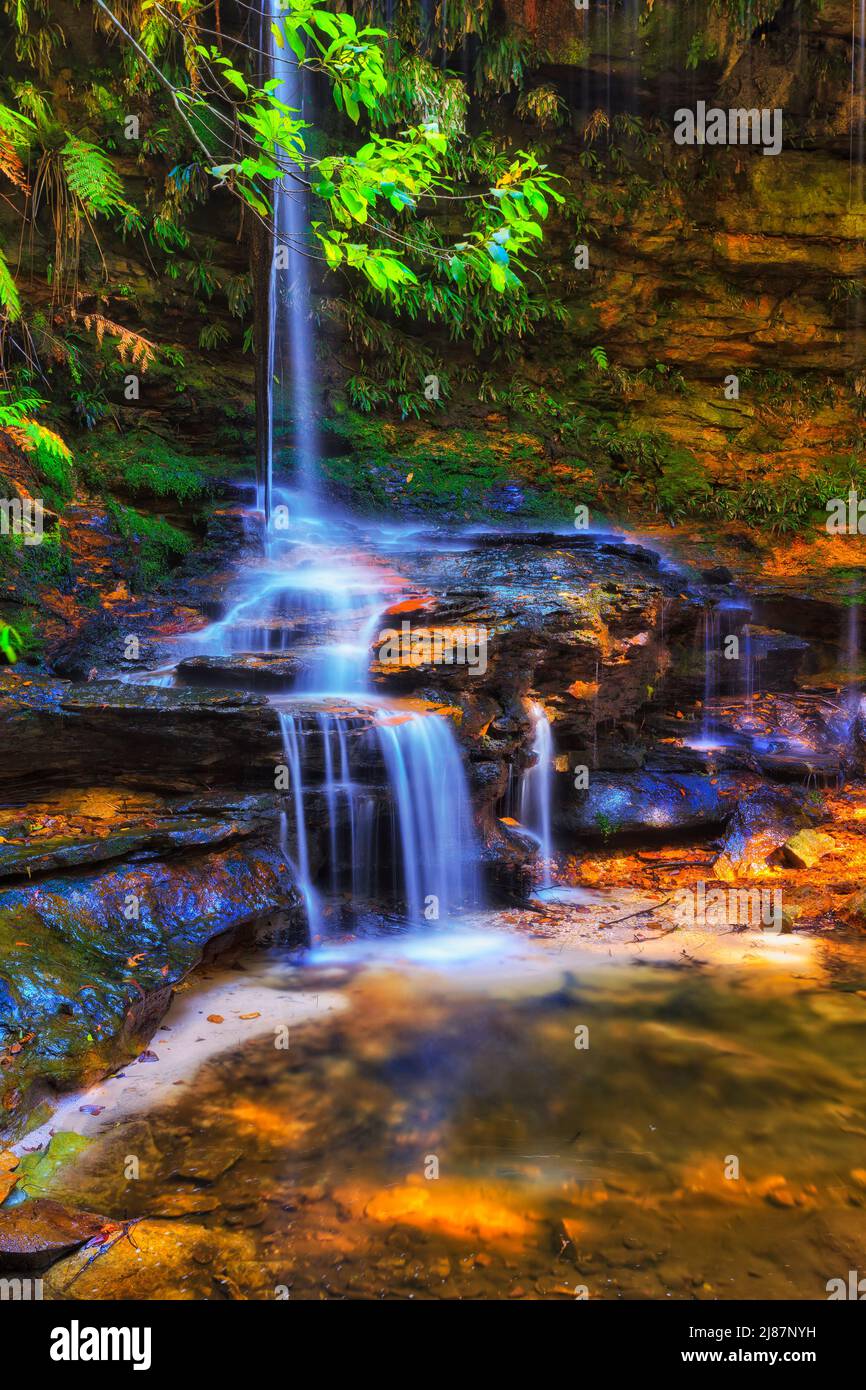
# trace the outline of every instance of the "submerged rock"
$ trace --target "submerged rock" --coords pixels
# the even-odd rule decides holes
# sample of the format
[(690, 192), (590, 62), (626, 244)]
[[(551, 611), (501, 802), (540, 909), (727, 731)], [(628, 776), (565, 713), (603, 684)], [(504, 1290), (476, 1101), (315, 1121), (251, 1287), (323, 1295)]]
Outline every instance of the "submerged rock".
[(107, 1219), (92, 1212), (74, 1209), (47, 1198), (36, 1198), (16, 1205), (0, 1209), (0, 1270), (42, 1270), (74, 1251), (102, 1232), (108, 1224)]
[(781, 850), (785, 859), (792, 867), (809, 869), (837, 848), (833, 837), (819, 830), (809, 829), (802, 829), (785, 842)]
[[(245, 1233), (216, 1230), (174, 1221), (143, 1220), (134, 1224), (134, 1240), (121, 1238), (107, 1244), (97, 1260), (89, 1261), (87, 1251), (78, 1251), (54, 1267), (45, 1281), (46, 1292), (50, 1298), (111, 1300), (150, 1299), (200, 1300), (225, 1295), (224, 1284), (240, 1266), (252, 1265), (257, 1251), (251, 1238)], [(263, 1272), (259, 1279), (263, 1286), (267, 1278)]]

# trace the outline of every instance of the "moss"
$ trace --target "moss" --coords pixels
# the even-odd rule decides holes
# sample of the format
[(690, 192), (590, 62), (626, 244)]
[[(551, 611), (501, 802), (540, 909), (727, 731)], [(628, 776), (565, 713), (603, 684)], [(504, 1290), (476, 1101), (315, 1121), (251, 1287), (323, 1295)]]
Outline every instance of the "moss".
[(165, 576), (167, 571), (179, 562), (193, 548), (192, 538), (160, 517), (146, 516), (137, 511), (114, 502), (108, 502), (107, 511), (118, 533), (127, 544), (127, 551), (133, 582), (145, 588), (155, 588)]
[(83, 479), (90, 486), (144, 497), (173, 498), (180, 503), (203, 499), (209, 489), (209, 482), (199, 465), (187, 454), (158, 435), (148, 431), (138, 431), (128, 434), (105, 431), (81, 452), (80, 461)]

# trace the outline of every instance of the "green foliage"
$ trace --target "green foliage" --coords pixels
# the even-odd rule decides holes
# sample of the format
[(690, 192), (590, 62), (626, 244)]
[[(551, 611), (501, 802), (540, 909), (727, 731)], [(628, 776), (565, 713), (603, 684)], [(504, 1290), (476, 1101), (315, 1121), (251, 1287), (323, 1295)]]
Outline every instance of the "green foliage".
[(827, 518), (827, 503), (835, 499), (846, 498), (852, 487), (862, 495), (866, 490), (866, 464), (856, 454), (849, 457), (830, 457), (823, 466), (804, 478), (786, 476), (778, 479), (748, 480), (740, 485), (715, 488), (707, 504), (706, 513), (723, 521), (743, 521), (754, 527), (780, 534), (790, 534), (802, 531), (811, 525), (822, 528)]
[(2, 252), (0, 252), (0, 306), (3, 310), (8, 321), (13, 323), (21, 317), (21, 306), (17, 287)]
[(376, 126), (413, 126), (424, 123), (433, 123), (450, 140), (465, 135), (470, 92), (460, 78), (435, 65), (420, 54), (411, 54), (399, 58), (388, 74), (388, 85), (371, 117)]
[(142, 226), (139, 212), (125, 199), (121, 180), (108, 156), (98, 146), (70, 135), (60, 153), (64, 167), (68, 189), (87, 212), (104, 216), (121, 215), (126, 226)]
[(111, 500), (107, 505), (107, 512), (119, 535), (126, 542), (127, 556), (134, 583), (146, 589), (156, 587), (166, 575), (193, 548), (193, 541), (189, 536), (160, 517), (148, 516)]
[(57, 49), (66, 42), (61, 26), (53, 20), (51, 0), (3, 0), (3, 9), (11, 21), (15, 35), (14, 44), (15, 59), (20, 64), (34, 68), (42, 79), (48, 78), (57, 59)]
[(6, 623), (0, 623), (0, 650), (7, 663), (13, 664), (17, 662), (25, 646), (25, 640), (17, 629)]
[(546, 83), (520, 93), (516, 106), (516, 113), (521, 119), (533, 121), (542, 129), (554, 129), (564, 124), (568, 118), (568, 106), (552, 84)]
[(201, 349), (208, 351), (216, 350), (228, 342), (230, 335), (225, 325), (217, 322), (213, 322), (204, 325), (200, 330), (198, 336), (198, 344)]
[(476, 89), (482, 94), (501, 95), (515, 88), (523, 88), (526, 71), (531, 65), (535, 51), (532, 39), (518, 33), (502, 32), (487, 39), (479, 49), (475, 64), (474, 74)]
[(113, 432), (104, 435), (95, 443), (82, 450), (81, 463), (85, 480), (92, 488), (111, 489), (135, 495), (160, 499), (172, 498), (180, 504), (202, 501), (208, 490), (207, 480), (193, 460), (157, 435), (147, 432), (122, 435)]
[(33, 418), (34, 414), (44, 409), (48, 403), (30, 390), (14, 391), (0, 387), (0, 431), (6, 432), (17, 443), (28, 451), (35, 453), (36, 461), (44, 477), (62, 494), (71, 494), (71, 453), (65, 442), (57, 433)]
[(717, 55), (716, 45), (704, 33), (699, 31), (692, 35), (686, 57), (685, 66), (689, 69), (697, 69), (702, 63), (714, 59)]

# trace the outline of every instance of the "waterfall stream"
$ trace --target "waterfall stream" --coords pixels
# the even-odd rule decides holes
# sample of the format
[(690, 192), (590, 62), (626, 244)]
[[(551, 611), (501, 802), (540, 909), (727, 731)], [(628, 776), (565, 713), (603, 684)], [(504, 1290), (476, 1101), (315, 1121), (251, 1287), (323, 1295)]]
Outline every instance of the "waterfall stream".
[[(370, 653), (389, 609), (409, 588), (372, 547), (358, 544), (356, 529), (322, 498), (318, 444), (308, 194), (297, 150), (286, 150), (279, 157), (284, 176), (275, 184), (267, 337), (261, 360), (269, 401), (266, 475), (258, 479), (256, 512), (266, 528), (262, 559), (242, 569), (224, 615), (185, 642), (185, 652), (229, 663), (233, 680), (254, 687), (264, 671), (280, 723), (284, 763), (275, 783), (285, 794), (280, 840), (302, 895), (312, 933), (321, 925), (324, 893), (359, 904), (385, 893), (413, 923), (443, 920), (478, 900), (475, 833), (466, 776), (450, 720), (417, 704), (386, 698), (370, 688)], [(262, 20), (278, 97), (290, 110), (304, 112), (304, 72), (289, 48), (278, 44), (270, 26), (281, 14), (280, 0), (267, 0)], [(282, 447), (284, 426), (293, 446)]]
[(519, 819), (538, 840), (541, 865), (541, 888), (551, 887), (552, 838), (551, 833), (551, 797), (553, 766), (553, 742), (550, 721), (542, 706), (534, 702), (531, 708), (534, 725), (532, 748), (535, 762), (524, 774), (520, 785)]

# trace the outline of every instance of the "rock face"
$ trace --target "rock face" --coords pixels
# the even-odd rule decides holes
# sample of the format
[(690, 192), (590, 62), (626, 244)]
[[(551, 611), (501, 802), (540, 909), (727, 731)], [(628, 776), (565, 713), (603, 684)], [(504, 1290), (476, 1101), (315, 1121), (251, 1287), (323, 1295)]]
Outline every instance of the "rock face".
[(808, 827), (809, 819), (804, 803), (805, 794), (770, 786), (762, 786), (737, 804), (728, 826), (721, 853), (713, 866), (719, 879), (731, 879), (764, 869), (768, 861), (795, 833)]
[(615, 776), (601, 774), (594, 776), (585, 792), (569, 797), (569, 803), (555, 813), (554, 826), (564, 837), (597, 838), (603, 839), (640, 834), (643, 839), (671, 836), (686, 830), (702, 830), (721, 825), (729, 815), (738, 784), (734, 776), (710, 778), (693, 774), (667, 774), (639, 772)]
[[(216, 943), (227, 943), (278, 912), (299, 931), (302, 911), (283, 855), (249, 826), (238, 842), (209, 852), (162, 859), (135, 854), (116, 867), (76, 876), (33, 878), (0, 889), (0, 1028), (8, 1046), (0, 1076), (0, 1133), (18, 1134), (33, 1106), (43, 1097), (94, 1079), (140, 1052), (170, 1002), (171, 991)], [(123, 854), (123, 839), (113, 848)]]
[(682, 577), (664, 571), (655, 552), (617, 537), (542, 534), (489, 536), (457, 544), (422, 547), (402, 565), (405, 573), (427, 599), (422, 617), (412, 616), (411, 632), (444, 633), (451, 640), (463, 639), (463, 656), (434, 665), (374, 661), (373, 678), (382, 688), (429, 699), (457, 711), (457, 729), (472, 759), (479, 796), (491, 806), (504, 794), (509, 763), (518, 771), (528, 765), (532, 726), (529, 700), (540, 702), (552, 723), (557, 754), (599, 768), (618, 765), (624, 742), (635, 741), (639, 722), (671, 681), (696, 693), (702, 676), (684, 677), (696, 652), (704, 606), (696, 595), (684, 592)]
[(228, 691), (170, 689), (112, 681), (72, 684), (47, 677), (25, 678), (0, 671), (0, 722), (7, 736), (0, 774), (0, 787), (27, 786), (37, 766), (43, 783), (86, 786), (100, 780), (122, 782), (128, 785), (192, 791), (207, 785), (273, 786), (273, 767), (279, 760), (280, 742), (276, 715), (262, 695)]
[[(281, 799), (274, 794), (274, 768), (282, 757), (276, 716), (263, 697), (210, 690), (164, 690), (109, 681), (78, 685), (5, 673), (0, 680), (0, 718), (5, 756), (0, 780), (6, 800), (0, 850), (0, 1133), (19, 1134), (39, 1100), (102, 1075), (141, 1049), (168, 1005), (172, 989), (216, 944), (230, 942), (276, 918), (295, 935), (303, 931), (303, 913), (286, 858), (278, 847)], [(314, 867), (321, 853), (320, 840), (311, 835), (308, 854)]]

